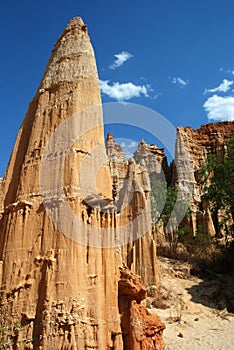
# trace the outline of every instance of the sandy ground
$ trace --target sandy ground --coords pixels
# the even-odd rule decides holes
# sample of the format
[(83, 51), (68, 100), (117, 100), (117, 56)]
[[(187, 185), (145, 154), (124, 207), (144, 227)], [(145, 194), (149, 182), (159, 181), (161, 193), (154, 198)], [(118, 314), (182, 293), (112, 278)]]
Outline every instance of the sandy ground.
[[(167, 328), (164, 332), (164, 338), (165, 350), (223, 350), (234, 349), (234, 319), (222, 319), (208, 311), (199, 313), (198, 321), (194, 321), (195, 319), (194, 315), (185, 314), (181, 324), (177, 323), (172, 324), (168, 323), (168, 314), (159, 312), (162, 319), (166, 324)], [(182, 338), (178, 335), (184, 336)]]
[(166, 324), (166, 329), (164, 332), (164, 338), (165, 350), (228, 350), (234, 349), (234, 315), (230, 310), (230, 303), (228, 302), (227, 295), (234, 294), (234, 282), (229, 276), (219, 275), (214, 275), (201, 278), (190, 275), (189, 268), (186, 264), (177, 264), (175, 271), (169, 259), (162, 258), (160, 261), (163, 291), (164, 296), (170, 306), (164, 310), (151, 308), (150, 312), (155, 312), (160, 316), (162, 321)]

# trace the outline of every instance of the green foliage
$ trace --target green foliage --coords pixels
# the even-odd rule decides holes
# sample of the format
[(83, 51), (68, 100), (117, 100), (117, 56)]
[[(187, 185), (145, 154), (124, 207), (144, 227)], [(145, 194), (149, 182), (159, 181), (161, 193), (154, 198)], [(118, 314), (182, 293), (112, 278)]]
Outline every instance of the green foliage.
[(187, 201), (182, 199), (178, 200), (179, 194), (179, 189), (177, 185), (171, 185), (166, 188), (165, 183), (159, 180), (157, 180), (151, 183), (151, 211), (153, 222), (157, 222), (161, 219), (165, 227), (169, 220), (176, 220), (176, 218), (181, 216), (178, 214), (184, 213), (185, 217), (188, 217), (190, 214), (190, 207), (189, 209)]
[(183, 225), (179, 228), (178, 232), (179, 242), (183, 243), (188, 249), (189, 253), (195, 253), (199, 255), (203, 252), (204, 252), (211, 246), (212, 242), (211, 237), (206, 234), (205, 234), (200, 226), (197, 227), (197, 230), (195, 236), (189, 227), (185, 225)]
[(204, 194), (203, 198), (209, 200), (212, 205), (212, 209), (218, 211), (216, 210), (224, 209), (227, 214), (231, 213), (234, 219), (234, 134), (228, 144), (227, 149), (223, 157), (218, 157), (212, 154), (207, 156), (207, 161), (203, 168), (200, 170), (200, 174), (201, 178), (200, 184), (204, 186)]
[(168, 230), (167, 225), (169, 221), (177, 223), (176, 219), (178, 214), (185, 211), (185, 216), (189, 215), (190, 211), (187, 207), (187, 202), (182, 200), (178, 201), (178, 185), (171, 185), (167, 187), (164, 182), (157, 180), (151, 182), (151, 213), (154, 224), (161, 222), (163, 224), (165, 235), (166, 240), (169, 244), (171, 252), (174, 253), (178, 242), (178, 236), (180, 233), (180, 225), (178, 230), (176, 226)]
[[(168, 221), (171, 217), (173, 211), (174, 209), (174, 214), (176, 217), (175, 205), (177, 200), (178, 194), (178, 186), (174, 185), (170, 185), (169, 187), (166, 187), (165, 182), (164, 182), (160, 180), (156, 180), (151, 182), (151, 211), (152, 219), (154, 223), (160, 221), (158, 220), (162, 220), (165, 227)], [(179, 209), (180, 211), (181, 209), (181, 205)]]
[(0, 312), (0, 350), (12, 349), (15, 348), (15, 344), (19, 333), (22, 327), (20, 322), (12, 322), (12, 317), (11, 313), (9, 309), (2, 306)]
[(153, 180), (155, 181), (151, 181), (151, 216), (153, 223), (155, 223), (160, 219), (162, 211), (163, 211), (166, 199), (167, 188), (164, 181), (159, 180)]
[(164, 223), (166, 224), (170, 218), (173, 210), (175, 206), (177, 198), (178, 192), (178, 186), (177, 186), (172, 185), (168, 187), (166, 194), (166, 198), (165, 205), (162, 212), (161, 217)]
[(229, 246), (233, 238), (233, 225), (230, 224), (230, 219), (234, 220), (234, 133), (228, 144), (225, 153), (222, 155), (216, 156), (212, 154), (207, 157), (207, 161), (203, 168), (200, 171), (200, 176), (201, 178), (200, 183), (203, 187), (204, 194), (202, 199), (208, 200), (213, 214), (217, 216), (218, 213), (222, 212), (223, 219), (221, 221), (219, 215), (219, 221), (217, 227), (217, 233), (222, 232), (224, 240), (223, 244), (227, 247)]

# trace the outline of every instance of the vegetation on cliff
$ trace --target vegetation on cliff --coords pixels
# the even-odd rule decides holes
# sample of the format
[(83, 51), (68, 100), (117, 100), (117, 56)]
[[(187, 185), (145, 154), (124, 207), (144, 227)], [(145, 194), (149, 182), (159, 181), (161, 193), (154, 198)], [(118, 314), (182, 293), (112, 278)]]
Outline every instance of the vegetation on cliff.
[[(201, 168), (200, 172), (202, 179), (200, 182), (204, 187), (204, 199), (209, 200), (211, 204), (211, 208), (214, 213), (216, 213), (220, 210), (224, 211), (225, 215), (221, 225), (227, 225), (227, 221), (231, 214), (232, 221), (234, 218), (234, 133), (228, 144), (225, 152), (223, 157), (217, 156), (213, 154), (208, 155), (206, 164)], [(230, 227), (228, 232), (232, 231), (232, 227)]]

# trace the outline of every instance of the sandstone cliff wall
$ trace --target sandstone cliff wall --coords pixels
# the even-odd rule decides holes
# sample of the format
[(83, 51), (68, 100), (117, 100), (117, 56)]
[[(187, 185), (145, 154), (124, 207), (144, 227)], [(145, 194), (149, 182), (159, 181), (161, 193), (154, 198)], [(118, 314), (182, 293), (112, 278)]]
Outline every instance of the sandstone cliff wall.
[(1, 215), (4, 210), (3, 197), (4, 188), (3, 181), (3, 180), (4, 179), (0, 178), (0, 213)]
[[(181, 191), (180, 196), (182, 201), (186, 200), (188, 209), (191, 211), (191, 218), (185, 220), (186, 224), (190, 227), (195, 236), (198, 230), (202, 230), (206, 234), (213, 236), (218, 233), (217, 224), (223, 217), (222, 212), (215, 216), (211, 211), (210, 204), (202, 198), (203, 193), (203, 189), (199, 182), (200, 180), (200, 170), (206, 163), (208, 154), (213, 154), (221, 158), (224, 156), (229, 141), (234, 131), (234, 122), (221, 122), (204, 125), (197, 129), (189, 127), (178, 127), (175, 148), (175, 158), (170, 166), (168, 166), (167, 159), (163, 149), (159, 149), (156, 145), (148, 145), (143, 139), (139, 144), (137, 149), (134, 154), (134, 158), (138, 167), (144, 168), (150, 180), (151, 184), (158, 179), (168, 185), (178, 184)], [(105, 143), (109, 151), (108, 156), (116, 160), (112, 161), (113, 165), (112, 178), (119, 185), (126, 176), (128, 166), (125, 158), (124, 162), (119, 161), (122, 151), (117, 144), (113, 147), (114, 143), (113, 138)], [(165, 241), (165, 230), (161, 221), (158, 221), (155, 227), (157, 234), (154, 239), (160, 242)], [(120, 176), (113, 176), (113, 171), (117, 174), (124, 174)], [(183, 215), (179, 221), (183, 218)]]
[(215, 226), (215, 220), (217, 223), (217, 218), (211, 216), (210, 204), (201, 198), (203, 193), (202, 187), (199, 183), (200, 178), (199, 171), (205, 164), (207, 159), (207, 154), (213, 154), (222, 158), (224, 155), (229, 140), (234, 132), (234, 122), (220, 122), (203, 125), (198, 129), (195, 130), (190, 127), (184, 128), (180, 126), (177, 130), (177, 135), (175, 161), (177, 168), (174, 167), (172, 176), (173, 180), (173, 183), (181, 183), (191, 194), (190, 204), (191, 206), (191, 219), (189, 223), (194, 234), (196, 234), (198, 227), (208, 234), (213, 236), (217, 233), (217, 229)]

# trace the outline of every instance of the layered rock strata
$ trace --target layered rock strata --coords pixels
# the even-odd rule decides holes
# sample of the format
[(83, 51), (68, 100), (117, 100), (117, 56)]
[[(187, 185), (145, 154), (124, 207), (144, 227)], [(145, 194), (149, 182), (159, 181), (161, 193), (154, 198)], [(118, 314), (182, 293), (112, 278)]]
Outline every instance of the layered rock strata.
[[(221, 159), (223, 158), (228, 143), (234, 131), (234, 122), (222, 122), (203, 125), (200, 128), (195, 130), (190, 127), (178, 127), (177, 132), (175, 151), (175, 158), (171, 166), (168, 166), (167, 159), (163, 149), (159, 149), (156, 145), (148, 145), (143, 139), (139, 144), (137, 149), (134, 154), (134, 158), (138, 171), (135, 169), (135, 174), (143, 171), (150, 178), (151, 185), (155, 180), (159, 180), (168, 185), (178, 184), (180, 191), (180, 202), (177, 203), (178, 208), (182, 208), (179, 218), (179, 223), (183, 218), (185, 204), (191, 213), (191, 218), (183, 221), (188, 225), (195, 236), (198, 230), (212, 236), (222, 233), (218, 224), (223, 218), (223, 213), (220, 212), (215, 215), (211, 211), (211, 204), (202, 197), (203, 193), (203, 189), (200, 183), (200, 169), (205, 165), (208, 154), (213, 154)], [(120, 190), (127, 176), (128, 168), (128, 162), (125, 158), (122, 150), (120, 146), (115, 144), (113, 135), (109, 135), (106, 141), (107, 152), (111, 165), (112, 173), (113, 189), (116, 194), (117, 198), (121, 192)], [(159, 220), (155, 227), (157, 234), (157, 242), (165, 242), (165, 228)], [(155, 198), (151, 196), (151, 204)]]
[(0, 215), (4, 212), (3, 197), (4, 185), (3, 180), (4, 179), (0, 178)]
[(112, 179), (112, 187), (114, 202), (117, 209), (117, 226), (122, 227), (126, 226), (130, 220), (131, 226), (128, 230), (130, 237), (129, 244), (122, 247), (122, 254), (127, 265), (131, 269), (137, 274), (141, 276), (143, 284), (150, 285), (159, 285), (158, 269), (156, 255), (156, 243), (151, 231), (151, 219), (150, 196), (151, 187), (149, 173), (143, 157), (138, 165), (134, 157), (127, 160), (121, 146), (115, 143), (113, 134), (108, 133), (106, 141), (106, 148), (110, 166)]
[(118, 200), (120, 191), (124, 184), (124, 181), (126, 178), (128, 170), (128, 161), (126, 160), (126, 156), (121, 146), (115, 143), (114, 136), (113, 134), (109, 133), (108, 134), (105, 142), (106, 152), (109, 159), (112, 181), (112, 186), (113, 198), (114, 200)]
[(168, 182), (169, 184), (170, 180), (170, 167), (168, 166), (167, 157), (163, 148), (159, 148), (154, 144), (148, 145), (143, 139), (139, 144), (137, 149), (134, 154), (134, 158), (138, 164), (144, 164), (147, 169), (149, 175), (152, 182), (155, 179), (162, 179)]
[[(149, 277), (154, 277), (154, 285), (158, 276), (154, 243), (149, 232), (134, 242), (140, 232), (146, 232), (150, 223), (149, 200), (149, 188), (143, 170), (135, 174), (135, 162), (127, 166), (128, 185), (123, 187), (121, 214), (118, 205), (112, 200), (112, 181), (108, 162), (104, 149), (104, 140), (100, 93), (95, 58), (87, 31), (87, 27), (79, 17), (72, 19), (56, 44), (36, 95), (30, 104), (24, 120), (20, 128), (6, 173), (1, 183), (1, 203), (3, 212), (0, 223), (0, 308), (1, 340), (3, 345), (13, 349), (110, 349), (121, 350), (125, 349), (118, 299), (121, 303), (118, 284), (120, 279), (119, 266), (126, 265), (145, 275), (144, 280), (149, 283)], [(144, 349), (149, 349), (158, 342), (157, 348), (162, 350), (161, 335), (162, 326), (146, 337), (154, 339), (149, 346), (144, 345)], [(138, 216), (144, 208), (144, 216), (135, 224), (130, 221)], [(124, 234), (126, 245), (121, 247), (119, 233)], [(142, 306), (139, 312), (142, 321), (147, 312)], [(129, 201), (128, 191), (132, 192), (132, 200)], [(138, 345), (133, 345), (132, 349), (139, 349)], [(70, 218), (70, 210), (75, 214)], [(66, 210), (64, 214), (64, 202)]]
[(191, 210), (191, 219), (189, 223), (193, 233), (196, 234), (198, 227), (209, 235), (214, 236), (217, 232), (217, 226), (218, 218), (213, 216), (212, 216), (209, 203), (202, 198), (203, 189), (199, 182), (200, 178), (199, 171), (206, 163), (208, 154), (214, 154), (222, 159), (224, 155), (229, 140), (234, 132), (234, 122), (220, 122), (203, 125), (198, 129), (195, 130), (190, 127), (184, 128), (180, 126), (177, 130), (177, 134), (175, 160), (176, 168), (174, 166), (172, 175), (173, 183), (179, 183), (189, 195), (190, 206)]

